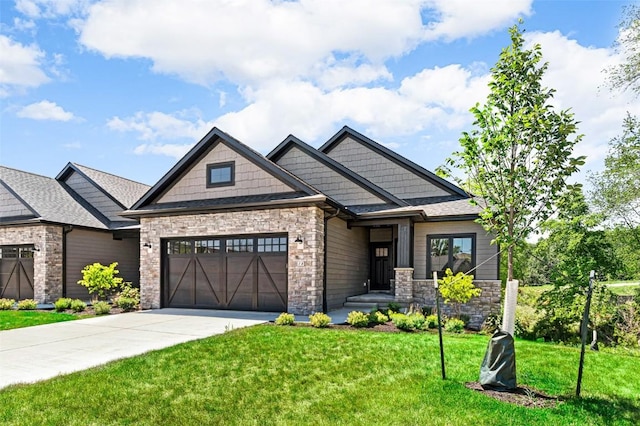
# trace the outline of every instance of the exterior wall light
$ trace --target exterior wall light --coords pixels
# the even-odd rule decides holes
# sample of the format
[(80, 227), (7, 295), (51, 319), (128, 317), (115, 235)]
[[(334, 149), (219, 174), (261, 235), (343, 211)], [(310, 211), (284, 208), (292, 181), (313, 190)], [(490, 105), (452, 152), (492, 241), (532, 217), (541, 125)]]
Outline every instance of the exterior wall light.
[(145, 242), (143, 245), (143, 247), (148, 248), (152, 248), (152, 244), (148, 242)]

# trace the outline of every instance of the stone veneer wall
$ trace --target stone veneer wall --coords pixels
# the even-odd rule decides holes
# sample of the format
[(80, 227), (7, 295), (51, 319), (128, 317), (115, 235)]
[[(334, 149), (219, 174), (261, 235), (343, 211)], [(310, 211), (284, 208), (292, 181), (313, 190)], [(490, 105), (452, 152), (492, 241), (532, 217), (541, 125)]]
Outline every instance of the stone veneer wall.
[(34, 244), (39, 250), (34, 253), (34, 299), (40, 303), (50, 303), (62, 296), (62, 265), (63, 261), (62, 250), (62, 227), (55, 225), (30, 225), (26, 226), (20, 226), (0, 227), (0, 245), (17, 245)]
[(413, 276), (414, 268), (394, 268), (395, 275), (392, 286), (396, 301), (402, 303), (411, 303), (413, 298)]
[[(322, 298), (324, 263), (324, 212), (316, 207), (296, 207), (235, 212), (213, 213), (160, 217), (141, 218), (140, 245), (140, 273), (141, 305), (143, 309), (161, 308), (161, 239), (179, 237), (212, 236), (229, 236), (238, 234), (287, 233), (289, 241), (288, 250), (288, 311), (297, 314), (308, 314), (322, 311)], [(304, 243), (300, 244), (294, 242), (298, 235), (302, 236)], [(144, 243), (151, 243), (151, 248), (144, 247)]]
[[(470, 318), (469, 327), (479, 329), (488, 315), (500, 312), (501, 294), (501, 280), (474, 280), (474, 285), (483, 290), (480, 296), (472, 298), (469, 303), (462, 305), (461, 314), (469, 315)], [(435, 289), (433, 284), (433, 280), (413, 280), (413, 289), (414, 303), (418, 303), (422, 306), (431, 306), (435, 308), (436, 304), (435, 299)], [(441, 303), (442, 312), (448, 315), (453, 314), (452, 306), (447, 304), (442, 303), (442, 298)]]

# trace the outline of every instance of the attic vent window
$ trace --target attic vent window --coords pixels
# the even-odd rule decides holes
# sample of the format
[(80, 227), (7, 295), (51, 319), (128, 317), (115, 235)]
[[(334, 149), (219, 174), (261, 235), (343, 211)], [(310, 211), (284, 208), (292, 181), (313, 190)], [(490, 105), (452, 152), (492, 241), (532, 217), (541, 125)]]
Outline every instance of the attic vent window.
[(217, 187), (224, 186), (230, 186), (234, 185), (234, 176), (235, 166), (234, 162), (225, 162), (223, 163), (216, 163), (207, 165), (207, 188)]

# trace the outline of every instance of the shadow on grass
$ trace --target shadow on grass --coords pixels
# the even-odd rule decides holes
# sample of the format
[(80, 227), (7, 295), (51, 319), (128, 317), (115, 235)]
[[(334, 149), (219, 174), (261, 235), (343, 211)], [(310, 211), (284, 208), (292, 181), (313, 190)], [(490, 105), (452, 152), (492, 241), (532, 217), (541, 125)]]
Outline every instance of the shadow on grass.
[(595, 397), (575, 397), (569, 398), (564, 402), (580, 410), (587, 412), (591, 415), (597, 417), (605, 424), (615, 421), (627, 421), (631, 424), (640, 424), (640, 400), (615, 396), (612, 396), (606, 399)]

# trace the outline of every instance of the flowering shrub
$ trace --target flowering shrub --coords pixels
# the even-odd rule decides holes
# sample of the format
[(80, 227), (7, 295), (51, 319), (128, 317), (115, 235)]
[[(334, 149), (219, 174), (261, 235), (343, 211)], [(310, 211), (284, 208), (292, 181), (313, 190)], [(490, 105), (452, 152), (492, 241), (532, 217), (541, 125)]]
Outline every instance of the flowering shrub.
[(282, 312), (276, 319), (275, 322), (276, 325), (282, 325), (280, 326), (289, 325), (293, 325), (295, 322), (295, 316), (292, 314)]
[(323, 313), (319, 312), (311, 315), (309, 317), (310, 322), (313, 327), (319, 328), (323, 328), (327, 327), (330, 323), (331, 321), (331, 317)]

